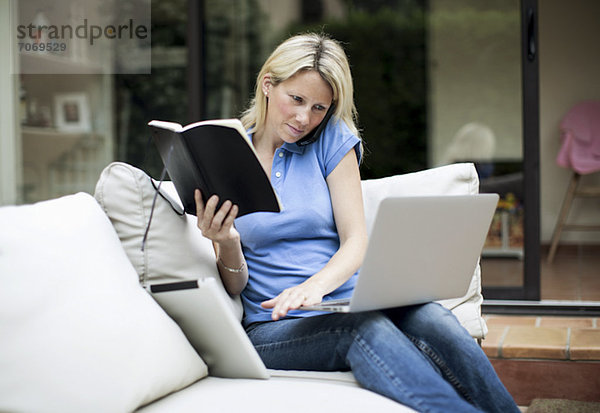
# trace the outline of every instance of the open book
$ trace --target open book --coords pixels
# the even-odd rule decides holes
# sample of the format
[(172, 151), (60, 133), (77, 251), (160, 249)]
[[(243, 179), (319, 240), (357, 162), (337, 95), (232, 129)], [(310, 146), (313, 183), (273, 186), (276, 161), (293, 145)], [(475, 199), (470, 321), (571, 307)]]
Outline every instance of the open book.
[(209, 197), (215, 194), (219, 196), (219, 207), (226, 199), (239, 206), (238, 217), (249, 213), (261, 211), (272, 212), (280, 212), (281, 206), (273, 188), (241, 123), (237, 118), (197, 122), (183, 127), (177, 123), (154, 120), (148, 123), (152, 130), (153, 138), (165, 166), (183, 204), (185, 212), (196, 215), (194, 192), (196, 188), (201, 189), (205, 204)]

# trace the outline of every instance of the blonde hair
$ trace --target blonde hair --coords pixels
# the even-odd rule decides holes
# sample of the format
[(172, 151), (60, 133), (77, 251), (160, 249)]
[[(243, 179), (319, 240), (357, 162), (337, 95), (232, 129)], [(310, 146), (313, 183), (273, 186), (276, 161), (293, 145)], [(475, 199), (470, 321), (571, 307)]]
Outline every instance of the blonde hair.
[(315, 70), (331, 86), (333, 94), (333, 102), (336, 106), (333, 117), (346, 123), (349, 128), (356, 136), (360, 137), (356, 124), (357, 113), (353, 98), (353, 82), (347, 57), (341, 45), (336, 41), (324, 35), (311, 33), (291, 37), (279, 45), (265, 62), (257, 77), (255, 93), (249, 107), (243, 114), (241, 120), (245, 128), (253, 132), (262, 129), (266, 121), (267, 109), (267, 99), (261, 88), (262, 80), (267, 73), (271, 75), (271, 84), (275, 86), (302, 71)]

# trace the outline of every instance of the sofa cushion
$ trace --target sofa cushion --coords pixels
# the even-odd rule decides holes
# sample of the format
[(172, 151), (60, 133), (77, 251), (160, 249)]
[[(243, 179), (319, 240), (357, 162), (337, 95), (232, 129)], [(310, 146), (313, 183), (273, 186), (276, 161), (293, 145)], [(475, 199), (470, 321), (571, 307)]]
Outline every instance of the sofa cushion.
[[(461, 195), (470, 194), (477, 194), (479, 190), (479, 180), (477, 172), (473, 164), (469, 163), (458, 163), (407, 174), (363, 181), (362, 183), (366, 222), (368, 231), (372, 228), (378, 206), (382, 199), (394, 196)], [(479, 263), (475, 270), (468, 290), (464, 297), (440, 301), (444, 306), (452, 310), (462, 324), (474, 338), (483, 338), (487, 333), (487, 326), (481, 316), (480, 307), (483, 300), (481, 293), (481, 273)]]
[(371, 412), (402, 413), (415, 413), (412, 409), (374, 392), (345, 383), (333, 380), (305, 378), (299, 377), (273, 377), (269, 380), (231, 379), (209, 377), (177, 393), (156, 402), (139, 410), (139, 413), (160, 413), (164, 412), (195, 413), (200, 411), (219, 412), (262, 413), (266, 411), (283, 411), (287, 413), (330, 412), (356, 413)]
[[(216, 264), (215, 254), (211, 241), (202, 236), (194, 216), (177, 212), (180, 201), (171, 182), (163, 182), (160, 187), (161, 195), (157, 197), (151, 223), (143, 251), (142, 243), (147, 227), (158, 182), (154, 182), (145, 172), (128, 164), (116, 162), (107, 166), (102, 173), (96, 185), (95, 196), (114, 226), (121, 241), (126, 253), (136, 270), (141, 284), (172, 282), (210, 277), (215, 278), (221, 287), (223, 286)], [(241, 320), (243, 312), (240, 297), (232, 297), (231, 306), (237, 318)]]
[(189, 385), (208, 374), (206, 366), (187, 341), (179, 328), (139, 285), (136, 273), (126, 256), (110, 222), (92, 197), (82, 193), (32, 205), (0, 207), (0, 332), (0, 411), (63, 412), (121, 412), (130, 411)]

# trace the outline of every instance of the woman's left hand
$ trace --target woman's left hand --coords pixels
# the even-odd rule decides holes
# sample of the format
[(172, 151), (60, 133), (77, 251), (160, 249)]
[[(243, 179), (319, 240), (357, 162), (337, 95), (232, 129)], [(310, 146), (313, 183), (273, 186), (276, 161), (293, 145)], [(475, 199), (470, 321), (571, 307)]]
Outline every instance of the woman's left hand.
[(287, 315), (288, 311), (298, 309), (302, 306), (307, 306), (319, 304), (322, 300), (324, 294), (315, 286), (302, 283), (300, 285), (286, 289), (274, 298), (261, 303), (262, 308), (273, 309), (271, 317), (275, 321)]

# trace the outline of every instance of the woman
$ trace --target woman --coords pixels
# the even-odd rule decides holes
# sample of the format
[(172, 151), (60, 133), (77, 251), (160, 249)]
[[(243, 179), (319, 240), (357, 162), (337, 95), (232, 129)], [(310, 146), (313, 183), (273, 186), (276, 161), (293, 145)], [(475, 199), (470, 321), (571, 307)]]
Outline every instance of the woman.
[[(215, 246), (218, 268), (229, 293), (242, 295), (245, 311), (244, 326), (267, 367), (279, 369), (317, 370), (351, 370), (361, 385), (420, 411), (519, 411), (481, 350), (449, 311), (434, 303), (388, 310), (349, 314), (325, 314), (301, 310), (301, 306), (312, 305), (324, 300), (350, 297), (366, 248), (367, 242), (359, 170), (361, 143), (355, 123), (356, 115), (351, 74), (345, 53), (338, 43), (321, 35), (309, 34), (292, 37), (282, 43), (267, 60), (258, 76), (254, 100), (242, 118), (259, 158), (283, 205), (281, 213), (254, 213), (236, 219), (238, 208), (227, 201), (216, 211), (218, 199), (213, 195), (204, 206), (198, 190), (196, 196), (199, 229)], [(309, 134), (322, 122), (326, 123), (320, 137)]]

